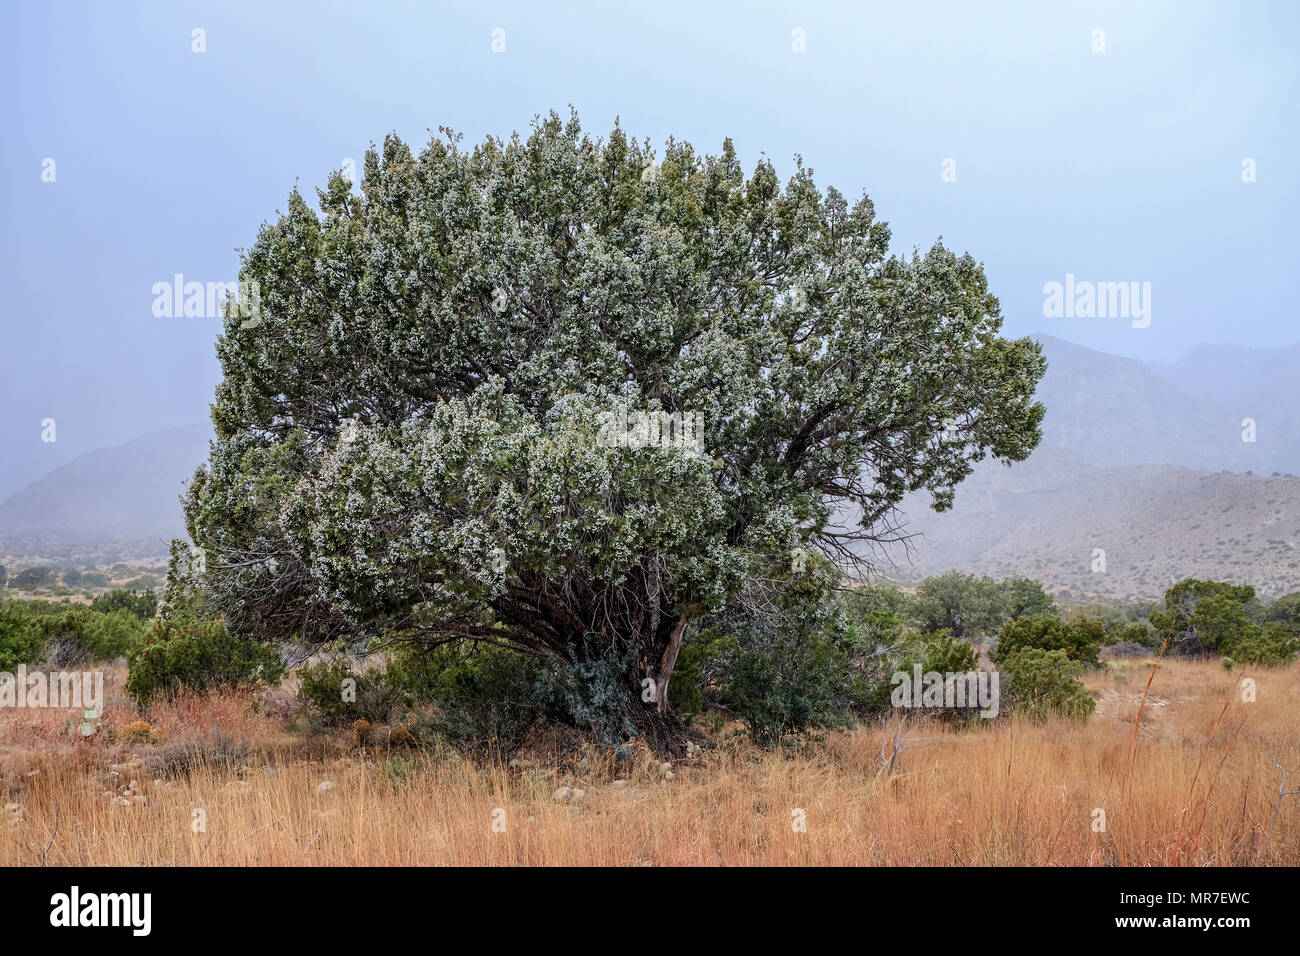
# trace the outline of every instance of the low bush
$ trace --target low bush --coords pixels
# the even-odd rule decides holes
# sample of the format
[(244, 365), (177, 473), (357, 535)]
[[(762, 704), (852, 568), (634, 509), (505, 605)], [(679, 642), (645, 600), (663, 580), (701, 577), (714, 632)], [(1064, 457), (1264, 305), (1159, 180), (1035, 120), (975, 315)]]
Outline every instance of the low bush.
[(1090, 666), (1099, 666), (1099, 650), (1106, 637), (1104, 629), (1099, 620), (1086, 618), (1066, 623), (1055, 617), (1034, 615), (1009, 621), (1002, 626), (996, 649), (992, 656), (994, 661), (1000, 663), (1007, 657), (1026, 649), (1053, 651), (1062, 650), (1069, 660)]
[(30, 614), (18, 602), (4, 602), (0, 607), (0, 671), (11, 672), (20, 664), (34, 663), (39, 657), (44, 643), (44, 637), (32, 626)]
[(581, 715), (563, 712), (562, 699), (554, 669), (537, 657), (489, 645), (466, 645), (447, 645), (426, 653), (414, 648), (397, 654), (392, 669), (412, 700), (432, 703), (438, 710), (424, 725), (462, 751), (511, 753), (521, 745), (529, 729), (543, 716), (578, 723)]
[(1263, 667), (1278, 667), (1290, 664), (1300, 651), (1300, 638), (1279, 622), (1271, 621), (1262, 626), (1247, 626), (1238, 635), (1223, 642), (1222, 649), (1235, 663)]
[(387, 722), (395, 709), (407, 698), (405, 692), (382, 666), (355, 671), (344, 659), (305, 665), (297, 671), (299, 700), (310, 713), (326, 726), (337, 727), (364, 720), (371, 724)]
[(1065, 649), (1049, 650), (1027, 646), (1010, 653), (1000, 653), (999, 660), (1001, 706), (1016, 714), (1035, 719), (1043, 719), (1054, 714), (1085, 721), (1095, 710), (1095, 702), (1079, 680), (1085, 666), (1081, 661), (1071, 659)]
[(156, 592), (149, 590), (139, 592), (119, 588), (95, 598), (89, 606), (92, 610), (107, 614), (117, 610), (128, 611), (142, 621), (149, 621), (156, 615), (158, 607), (158, 598)]
[(170, 699), (183, 688), (202, 693), (221, 688), (232, 688), (278, 682), (284, 671), (284, 665), (277, 651), (269, 645), (241, 639), (230, 633), (220, 619), (182, 618), (154, 619), (143, 647), (131, 662), (126, 687), (127, 693), (141, 710), (156, 698)]

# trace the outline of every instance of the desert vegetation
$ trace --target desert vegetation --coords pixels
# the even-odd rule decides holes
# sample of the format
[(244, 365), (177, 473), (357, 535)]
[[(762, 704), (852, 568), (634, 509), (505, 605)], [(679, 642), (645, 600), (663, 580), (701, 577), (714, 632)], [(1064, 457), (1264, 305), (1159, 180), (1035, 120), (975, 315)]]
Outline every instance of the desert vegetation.
[[(63, 717), (52, 712), (2, 711), (6, 826), (0, 829), (0, 864), (153, 865), (559, 864), (568, 865), (820, 864), (903, 865), (1277, 865), (1300, 860), (1300, 809), (1295, 796), (1278, 797), (1284, 773), (1300, 764), (1294, 714), (1300, 695), (1300, 668), (1259, 672), (1260, 693), (1254, 704), (1241, 702), (1238, 681), (1214, 661), (1165, 660), (1147, 689), (1150, 661), (1121, 661), (1083, 677), (1098, 711), (1083, 725), (1062, 716), (1040, 721), (1014, 717), (969, 725), (888, 718), (836, 732), (794, 753), (759, 748), (729, 723), (669, 768), (641, 744), (622, 754), (583, 743), (565, 751), (554, 738), (536, 739), (520, 758), (476, 760), (449, 746), (408, 747), (346, 726), (327, 736), (302, 736), (270, 700), (233, 692), (180, 696), (139, 718), (116, 671), (101, 733), (88, 740), (61, 737)], [(1105, 812), (1106, 830), (1094, 830), (1097, 809)]]
[[(978, 465), (1025, 462), (1043, 438), (1042, 343), (1001, 336), (1002, 314), (979, 261), (942, 245), (897, 257), (871, 199), (820, 188), (800, 159), (784, 184), (765, 158), (747, 176), (729, 139), (714, 156), (672, 139), (660, 153), (619, 126), (593, 140), (573, 114), (538, 118), (528, 136), (489, 137), (471, 149), (445, 129), (417, 154), (393, 134), (366, 154), (359, 183), (338, 171), (310, 201), (296, 189), (242, 256), (237, 295), (225, 299), (211, 445), (181, 497), (188, 540), (173, 540), (163, 581), (147, 566), (24, 563), (2, 577), (13, 597), (0, 608), (0, 767), (9, 822), (0, 863), (634, 863), (1271, 864), (1296, 860), (1295, 733), (1300, 602), (1241, 582), (1185, 578), (1147, 606), (1049, 591), (1031, 577), (936, 574), (905, 589), (884, 582), (880, 568), (909, 546), (899, 505), (916, 494), (943, 513)], [(50, 706), (45, 691), (79, 686), (67, 671), (90, 672), (95, 699)]]
[[(1300, 762), (1294, 719), (1300, 694), (1295, 595), (1262, 605), (1248, 588), (1191, 580), (1178, 583), (1144, 621), (1124, 607), (1065, 615), (1034, 581), (952, 574), (907, 592), (883, 585), (839, 591), (829, 620), (818, 616), (800, 640), (778, 633), (773, 661), (726, 629), (697, 635), (684, 645), (675, 702), (690, 734), (684, 755), (666, 760), (646, 740), (612, 731), (564, 672), (512, 649), (446, 645), (427, 655), (405, 643), (358, 658), (343, 650), (294, 665), (268, 647), (235, 642), (220, 620), (206, 617), (183, 579), (156, 612), (150, 596), (117, 591), (93, 607), (10, 601), (0, 608), (0, 667), (94, 666), (106, 672), (105, 700), (89, 734), (78, 715), (51, 708), (0, 708), (0, 769), (8, 826), (0, 835), (0, 864), (496, 864), (1271, 865), (1300, 859), (1300, 805), (1289, 776)], [(996, 718), (891, 705), (889, 673), (916, 665), (941, 672), (994, 667), (1003, 673), (1005, 707)]]

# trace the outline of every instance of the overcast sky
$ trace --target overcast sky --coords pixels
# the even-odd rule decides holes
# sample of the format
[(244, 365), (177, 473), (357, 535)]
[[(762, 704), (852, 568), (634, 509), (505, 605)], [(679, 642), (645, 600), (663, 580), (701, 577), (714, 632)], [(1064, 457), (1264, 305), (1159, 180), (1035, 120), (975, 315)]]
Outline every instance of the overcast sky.
[[(4, 320), (0, 343), (0, 498), (78, 453), (165, 426), (205, 420), (219, 370), (212, 351), (219, 319), (154, 317), (152, 286), (181, 272), (188, 281), (231, 281), (260, 223), (280, 210), (296, 180), (310, 197), (329, 173), (392, 130), (419, 146), (442, 124), (461, 131), (469, 142), (526, 128), (535, 113), (576, 106), (588, 131), (604, 134), (618, 115), (629, 133), (661, 142), (670, 133), (712, 153), (730, 135), (747, 169), (765, 153), (785, 176), (799, 152), (822, 185), (872, 197), (902, 253), (938, 238), (983, 260), (1012, 335), (1047, 332), (1094, 348), (1145, 359), (1172, 359), (1199, 342), (1273, 347), (1298, 341), (1297, 47), (1300, 3), (704, 3), (289, 3), (217, 3), (6, 3), (0, 17)], [(1075, 280), (1151, 283), (1150, 320), (1044, 316), (1044, 284)], [(56, 420), (57, 442), (40, 441), (45, 418)], [(1246, 159), (1254, 160), (1255, 182), (1242, 181)], [(495, 29), (504, 30), (504, 52), (493, 52)]]

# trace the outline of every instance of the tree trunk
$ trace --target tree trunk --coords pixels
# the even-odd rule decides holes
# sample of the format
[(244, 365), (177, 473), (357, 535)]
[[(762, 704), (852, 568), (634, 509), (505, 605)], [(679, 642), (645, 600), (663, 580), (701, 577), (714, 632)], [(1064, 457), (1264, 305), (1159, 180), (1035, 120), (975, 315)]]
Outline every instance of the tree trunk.
[(637, 735), (641, 739), (662, 759), (676, 758), (684, 755), (688, 732), (681, 720), (674, 713), (660, 713), (658, 709), (643, 705), (633, 713), (632, 723)]
[(668, 696), (669, 685), (681, 645), (685, 629), (687, 625), (687, 619), (683, 614), (674, 626), (671, 633), (658, 670), (657, 683), (657, 710), (660, 715), (667, 715), (670, 711)]

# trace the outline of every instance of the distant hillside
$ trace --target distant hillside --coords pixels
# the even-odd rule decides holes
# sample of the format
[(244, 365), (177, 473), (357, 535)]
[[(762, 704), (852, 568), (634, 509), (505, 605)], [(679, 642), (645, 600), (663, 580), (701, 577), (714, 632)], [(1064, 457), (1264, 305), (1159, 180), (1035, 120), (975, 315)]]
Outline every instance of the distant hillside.
[[(1183, 362), (1160, 365), (1161, 374), (1142, 362), (1092, 350), (1049, 336), (1040, 336), (1049, 367), (1036, 395), (1047, 409), (1042, 447), (1067, 451), (1096, 467), (1138, 464), (1168, 464), (1208, 470), (1300, 473), (1300, 418), (1294, 412), (1300, 402), (1300, 349), (1244, 350), (1246, 357), (1228, 350), (1222, 367), (1214, 374), (1213, 354), (1194, 349)], [(1242, 441), (1242, 421), (1247, 417), (1255, 421), (1255, 442)], [(1289, 375), (1272, 378), (1263, 375), (1262, 370), (1273, 372), (1293, 366)], [(1199, 380), (1213, 384), (1190, 391), (1181, 386)]]
[(86, 452), (0, 503), (0, 537), (12, 540), (91, 541), (157, 538), (163, 540), (184, 535), (184, 524), (178, 497), (197, 466), (207, 458), (211, 427), (205, 423), (150, 432), (125, 444)]
[[(1250, 583), (1268, 597), (1300, 590), (1300, 478), (1255, 476), (1199, 471), (1160, 464), (1095, 468), (1060, 450), (1040, 449), (1026, 462), (1009, 467), (986, 462), (957, 490), (954, 510), (938, 515), (928, 508), (928, 496), (909, 496), (904, 504), (909, 532), (918, 532), (910, 565), (900, 557), (897, 577), (910, 578), (956, 569), (995, 576), (1024, 575), (1036, 578), (1051, 590), (1111, 598), (1156, 599), (1174, 582), (1189, 576)], [(1093, 571), (1094, 548), (1105, 550), (1105, 572)]]
[(1223, 344), (1195, 346), (1176, 362), (1147, 362), (1153, 371), (1192, 395), (1232, 400), (1248, 396), (1262, 386), (1277, 387), (1293, 381), (1300, 370), (1300, 344), (1274, 349), (1245, 347)]

